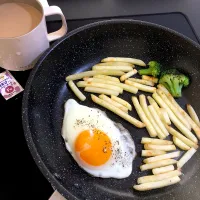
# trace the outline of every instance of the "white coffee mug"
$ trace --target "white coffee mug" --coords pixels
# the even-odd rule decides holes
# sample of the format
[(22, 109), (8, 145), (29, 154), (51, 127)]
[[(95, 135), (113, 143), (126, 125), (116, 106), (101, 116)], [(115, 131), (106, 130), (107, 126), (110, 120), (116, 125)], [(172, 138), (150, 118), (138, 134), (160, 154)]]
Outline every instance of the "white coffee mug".
[[(67, 30), (67, 26), (65, 18), (60, 8), (56, 6), (49, 6), (47, 0), (3, 0), (3, 3), (15, 2), (28, 4), (38, 9), (42, 14), (42, 18), (39, 24), (32, 30), (26, 34), (18, 37), (10, 38), (0, 38), (0, 67), (13, 71), (22, 71), (27, 70), (33, 68), (35, 63), (43, 52), (49, 47), (49, 42), (56, 40), (60, 38), (66, 34)], [(62, 20), (62, 27), (58, 31), (47, 34), (47, 30), (45, 17), (51, 15), (60, 15)]]

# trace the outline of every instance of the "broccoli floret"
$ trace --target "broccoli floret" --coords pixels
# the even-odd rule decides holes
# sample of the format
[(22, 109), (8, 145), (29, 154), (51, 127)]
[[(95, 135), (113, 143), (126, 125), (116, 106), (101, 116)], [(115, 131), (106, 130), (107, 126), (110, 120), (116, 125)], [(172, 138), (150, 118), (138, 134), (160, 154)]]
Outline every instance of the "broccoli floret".
[(148, 69), (142, 69), (138, 71), (140, 75), (151, 75), (155, 77), (159, 76), (161, 70), (161, 66), (160, 63), (159, 63), (155, 61), (151, 61), (148, 63), (149, 67)]
[(188, 77), (185, 75), (181, 73), (175, 69), (169, 69), (171, 70), (167, 70), (162, 73), (160, 78), (159, 83), (165, 86), (172, 95), (174, 97), (181, 97), (182, 95), (182, 88), (188, 86), (190, 82)]

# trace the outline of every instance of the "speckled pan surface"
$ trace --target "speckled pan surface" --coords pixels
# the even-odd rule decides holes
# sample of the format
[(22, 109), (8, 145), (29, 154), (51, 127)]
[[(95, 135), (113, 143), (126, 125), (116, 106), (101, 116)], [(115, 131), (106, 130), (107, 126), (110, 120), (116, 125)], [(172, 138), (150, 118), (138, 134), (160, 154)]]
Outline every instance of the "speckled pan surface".
[[(142, 162), (140, 155), (142, 148), (140, 142), (141, 136), (148, 136), (146, 129), (137, 129), (125, 121), (108, 111), (105, 111), (112, 120), (122, 123), (124, 127), (130, 131), (135, 142), (138, 155), (133, 163), (133, 171), (130, 177), (121, 180), (113, 179), (104, 179), (91, 177), (81, 169), (77, 165), (65, 148), (61, 133), (64, 103), (69, 98), (76, 98), (73, 93), (69, 90), (65, 82), (65, 77), (70, 74), (83, 71), (88, 69), (103, 58), (109, 56), (119, 56), (140, 58), (146, 62), (150, 60), (157, 60), (167, 67), (175, 67), (186, 72), (190, 75), (192, 81), (190, 86), (184, 92), (184, 97), (179, 101), (183, 106), (187, 102), (192, 104), (200, 116), (200, 104), (199, 100), (200, 94), (200, 47), (189, 39), (171, 30), (157, 25), (144, 22), (129, 20), (111, 20), (88, 25), (78, 29), (68, 34), (65, 38), (58, 42), (41, 57), (32, 72), (28, 81), (24, 95), (23, 106), (23, 123), (26, 139), (31, 152), (36, 163), (45, 176), (55, 188), (69, 200), (74, 199), (103, 200), (111, 199), (124, 200), (135, 199), (133, 200), (146, 199), (150, 200), (161, 199), (174, 199), (178, 200), (191, 199), (195, 200), (200, 198), (200, 151), (197, 152), (189, 163), (184, 166), (182, 179), (179, 184), (162, 189), (146, 192), (137, 192), (132, 190), (132, 185), (136, 183), (137, 177), (151, 173), (149, 172), (140, 172), (139, 167)], [(91, 102), (89, 95), (84, 105), (104, 109)], [(130, 101), (131, 94), (125, 93), (122, 97)], [(131, 115), (136, 116), (135, 111), (131, 111)]]

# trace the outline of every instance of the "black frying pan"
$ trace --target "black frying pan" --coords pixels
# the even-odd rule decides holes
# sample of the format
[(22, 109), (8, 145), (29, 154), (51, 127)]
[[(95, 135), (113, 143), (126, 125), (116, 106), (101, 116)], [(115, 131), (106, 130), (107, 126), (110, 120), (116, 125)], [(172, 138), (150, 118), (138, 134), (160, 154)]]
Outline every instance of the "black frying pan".
[[(81, 169), (77, 165), (65, 148), (64, 142), (61, 136), (61, 131), (63, 116), (63, 110), (64, 102), (70, 98), (76, 98), (66, 85), (65, 78), (68, 75), (90, 69), (92, 65), (99, 62), (102, 58), (110, 56), (131, 57), (139, 58), (147, 62), (151, 60), (157, 60), (165, 66), (177, 68), (189, 74), (191, 78), (191, 85), (183, 93), (183, 97), (179, 101), (183, 106), (187, 102), (191, 103), (195, 108), (200, 116), (199, 96), (200, 82), (200, 49), (199, 45), (182, 35), (161, 26), (145, 22), (129, 20), (112, 20), (92, 24), (82, 27), (70, 33), (60, 41), (54, 44), (40, 59), (33, 70), (28, 81), (24, 95), (23, 106), (23, 125), (27, 142), (33, 157), (38, 166), (45, 176), (56, 189), (68, 199), (96, 199), (100, 200), (107, 199), (153, 199), (199, 199), (200, 171), (200, 151), (197, 152), (189, 163), (184, 166), (182, 180), (179, 184), (165, 188), (147, 192), (137, 192), (132, 190), (132, 185), (136, 183), (137, 177), (147, 174), (151, 172), (140, 172), (139, 167), (142, 162), (140, 155), (142, 147), (140, 140), (142, 136), (147, 136), (148, 134), (145, 129), (137, 129), (125, 121), (108, 111), (105, 111), (111, 119), (120, 123), (131, 132), (136, 145), (136, 150), (138, 154), (133, 164), (133, 171), (130, 177), (121, 180), (113, 179), (104, 179), (92, 177)], [(97, 107), (103, 110), (106, 110), (92, 103), (89, 94), (87, 100), (82, 104), (92, 107)], [(122, 96), (130, 102), (130, 95), (127, 94)], [(132, 111), (132, 115), (135, 115), (135, 111)]]

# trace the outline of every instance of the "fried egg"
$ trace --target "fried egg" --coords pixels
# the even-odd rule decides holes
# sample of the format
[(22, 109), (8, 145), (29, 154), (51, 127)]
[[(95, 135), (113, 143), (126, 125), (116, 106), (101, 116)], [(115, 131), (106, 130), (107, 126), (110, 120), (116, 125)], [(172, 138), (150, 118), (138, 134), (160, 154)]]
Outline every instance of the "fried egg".
[(108, 178), (117, 178), (119, 179), (128, 177), (132, 171), (132, 165), (135, 155), (136, 155), (134, 142), (129, 132), (120, 124), (118, 124), (109, 119), (106, 114), (102, 111), (98, 109), (94, 108), (90, 108), (79, 104), (73, 99), (69, 99), (65, 104), (64, 109), (64, 115), (62, 131), (62, 137), (64, 138), (67, 149), (80, 167), (93, 176), (97, 177)]

